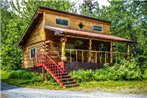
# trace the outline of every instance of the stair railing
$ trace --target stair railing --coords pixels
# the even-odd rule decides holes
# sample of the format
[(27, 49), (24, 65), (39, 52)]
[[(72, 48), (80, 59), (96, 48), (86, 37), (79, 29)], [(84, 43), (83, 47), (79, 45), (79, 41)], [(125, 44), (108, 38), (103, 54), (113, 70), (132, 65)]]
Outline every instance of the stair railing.
[[(59, 67), (61, 66), (58, 66), (56, 62), (45, 52), (44, 51), (40, 51), (36, 53), (35, 54), (35, 55), (33, 59), (34, 69), (35, 67), (35, 72), (38, 71), (37, 67), (41, 66), (45, 68), (45, 67), (49, 67), (50, 71), (52, 68), (55, 73), (56, 71), (56, 75), (59, 77), (60, 77), (60, 73), (61, 73), (65, 72)], [(59, 71), (57, 71), (58, 68)]]

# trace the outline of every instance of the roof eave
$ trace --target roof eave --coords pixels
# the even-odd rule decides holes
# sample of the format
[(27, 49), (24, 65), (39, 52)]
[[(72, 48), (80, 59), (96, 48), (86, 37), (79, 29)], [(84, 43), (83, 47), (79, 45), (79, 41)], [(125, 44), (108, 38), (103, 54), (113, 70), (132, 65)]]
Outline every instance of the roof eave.
[(33, 23), (38, 14), (38, 12), (40, 8), (38, 7), (33, 16), (29, 22), (29, 23), (23, 32), (23, 33), (20, 39), (17, 44), (18, 49), (20, 46), (21, 48), (21, 44), (24, 42), (22, 42), (24, 37), (26, 34), (26, 33), (29, 29)]

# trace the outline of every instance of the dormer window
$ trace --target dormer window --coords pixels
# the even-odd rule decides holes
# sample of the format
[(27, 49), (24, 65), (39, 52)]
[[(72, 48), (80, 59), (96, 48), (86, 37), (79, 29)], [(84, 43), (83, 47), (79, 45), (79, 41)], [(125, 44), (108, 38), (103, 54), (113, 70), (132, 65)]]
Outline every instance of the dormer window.
[(99, 26), (93, 25), (92, 29), (96, 31), (102, 31), (102, 26)]
[(63, 26), (68, 26), (68, 20), (57, 18), (56, 19), (56, 24), (65, 25)]
[(82, 29), (84, 26), (82, 22), (79, 24), (79, 28)]

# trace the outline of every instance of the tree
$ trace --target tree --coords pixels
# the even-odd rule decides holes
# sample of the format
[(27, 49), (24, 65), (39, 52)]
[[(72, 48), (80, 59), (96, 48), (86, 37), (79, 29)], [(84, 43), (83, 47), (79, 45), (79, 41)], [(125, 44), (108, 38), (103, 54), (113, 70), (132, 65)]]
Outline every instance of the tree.
[[(97, 5), (97, 8), (93, 10), (95, 12), (91, 15), (97, 18), (111, 21), (112, 22), (111, 27), (111, 31), (112, 35), (113, 35), (125, 38), (130, 39), (136, 42), (137, 43), (132, 44), (132, 52), (134, 55), (135, 58), (136, 56), (141, 67), (146, 67), (141, 69), (143, 69), (147, 68), (147, 37), (146, 39), (147, 33), (147, 2), (143, 0), (136, 1), (132, 0), (124, 0), (120, 1), (112, 0), (113, 1), (109, 1), (110, 5), (111, 6), (104, 6), (100, 9)], [(83, 8), (81, 12), (81, 14), (87, 15), (91, 14), (92, 13), (87, 9), (89, 8), (90, 10), (91, 6), (92, 5), (89, 5), (91, 0), (83, 0), (87, 2), (83, 2), (82, 6), (84, 6), (80, 8)], [(120, 51), (125, 50), (123, 45), (115, 43), (116, 44), (116, 49)], [(85, 7), (86, 5), (87, 7), (87, 8)], [(93, 5), (92, 8), (94, 7)], [(88, 1), (89, 3), (87, 3)]]
[(48, 0), (50, 1), (36, 0), (31, 0), (25, 1), (27, 0), (22, 0), (20, 3), (19, 0), (16, 0), (15, 4), (13, 1), (9, 2), (6, 3), (8, 4), (5, 4), (7, 0), (4, 1), (2, 1), (1, 11), (2, 19), (2, 31), (1, 29), (2, 37), (1, 53), (2, 61), (1, 59), (2, 68), (12, 69), (16, 70), (21, 68), (21, 50), (17, 48), (17, 44), (20, 38), (28, 23), (38, 6), (43, 6), (50, 7), (56, 9), (67, 11), (70, 7), (70, 3), (66, 0), (62, 1), (56, 0), (58, 1)]

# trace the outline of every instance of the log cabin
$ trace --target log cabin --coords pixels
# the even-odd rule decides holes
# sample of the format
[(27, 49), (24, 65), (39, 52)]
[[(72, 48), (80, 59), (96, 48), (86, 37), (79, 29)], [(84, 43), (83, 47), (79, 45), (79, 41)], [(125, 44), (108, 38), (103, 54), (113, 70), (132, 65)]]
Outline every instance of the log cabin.
[[(49, 8), (40, 6), (36, 11), (31, 20), (28, 26), (22, 36), (18, 44), (18, 47), (22, 49), (22, 64), (24, 69), (27, 69), (34, 68), (36, 73), (38, 69), (38, 67), (42, 67), (43, 78), (45, 69), (57, 82), (60, 86), (65, 87), (69, 87), (78, 85), (75, 81), (68, 73), (69, 71), (81, 69), (96, 69), (100, 67), (105, 63), (109, 63), (112, 64), (116, 62), (118, 62), (123, 58), (129, 59), (130, 51), (130, 45), (132, 42), (131, 40), (111, 35), (110, 32), (110, 28), (111, 22), (109, 21), (93, 18), (90, 17), (77, 14), (61, 11)], [(127, 47), (126, 52), (123, 52), (113, 51), (113, 44), (114, 42), (122, 44), (126, 44)]]

